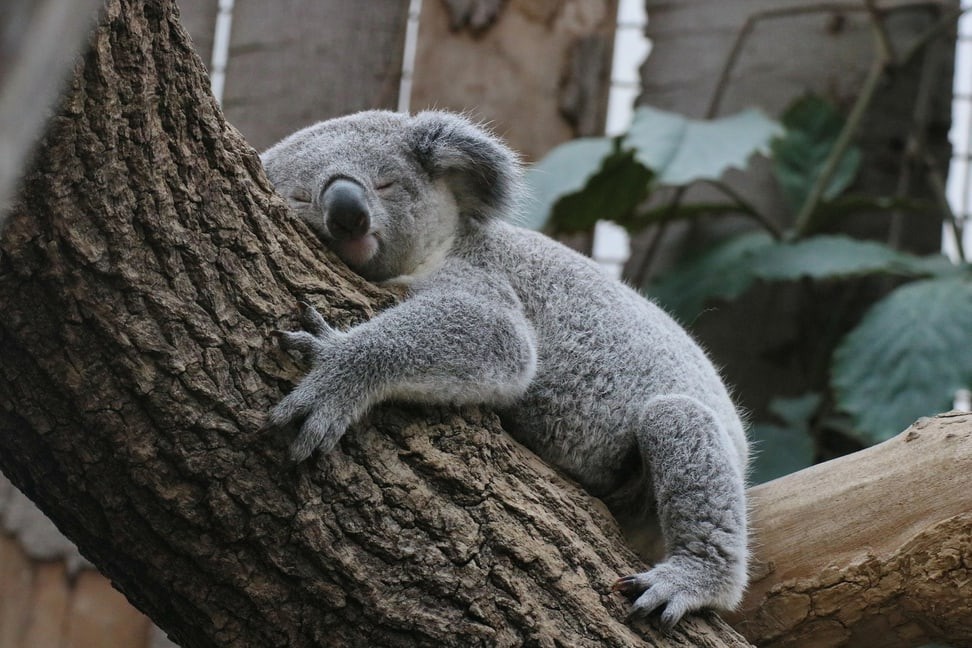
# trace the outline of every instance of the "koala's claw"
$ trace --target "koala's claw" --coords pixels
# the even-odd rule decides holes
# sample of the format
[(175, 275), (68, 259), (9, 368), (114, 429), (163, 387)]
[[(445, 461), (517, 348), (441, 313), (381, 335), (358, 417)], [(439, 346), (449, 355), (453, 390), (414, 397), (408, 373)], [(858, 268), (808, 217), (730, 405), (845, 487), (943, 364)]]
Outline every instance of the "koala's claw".
[(311, 305), (301, 302), (300, 321), (304, 331), (274, 331), (281, 347), (285, 350), (299, 352), (312, 366), (311, 370), (292, 391), (271, 410), (268, 420), (271, 426), (281, 428), (299, 425), (299, 431), (289, 450), (290, 459), (295, 463), (303, 462), (317, 449), (327, 452), (335, 447), (351, 422), (348, 413), (354, 410), (353, 394), (332, 376), (332, 367), (341, 365), (336, 355), (340, 341), (346, 335), (330, 327), (319, 313)]
[(611, 589), (612, 591), (620, 593), (628, 597), (632, 597), (641, 593), (646, 588), (638, 585), (638, 575), (631, 575), (619, 578), (612, 584)]
[(686, 613), (712, 606), (718, 607), (720, 602), (714, 599), (711, 587), (700, 587), (698, 576), (683, 566), (665, 562), (648, 571), (619, 578), (612, 586), (612, 590), (634, 599), (631, 609), (628, 616), (633, 617), (647, 615), (662, 607), (660, 618), (664, 629), (672, 629)]

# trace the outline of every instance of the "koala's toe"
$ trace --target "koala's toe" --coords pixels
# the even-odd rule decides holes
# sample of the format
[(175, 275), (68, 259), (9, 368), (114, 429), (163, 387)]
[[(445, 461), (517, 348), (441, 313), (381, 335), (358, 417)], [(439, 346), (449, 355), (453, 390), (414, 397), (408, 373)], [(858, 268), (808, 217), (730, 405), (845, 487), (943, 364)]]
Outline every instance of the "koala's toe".
[(661, 564), (646, 572), (619, 579), (614, 589), (623, 593), (637, 592), (639, 586), (644, 591), (634, 600), (629, 616), (647, 615), (661, 608), (660, 620), (663, 626), (669, 629), (679, 622), (686, 614), (703, 608), (712, 607), (721, 608), (721, 587), (704, 573), (672, 560)]
[(651, 613), (668, 602), (674, 594), (674, 589), (670, 583), (662, 581), (653, 584), (643, 591), (643, 593), (633, 602), (630, 615), (646, 615)]
[(684, 615), (693, 609), (691, 602), (685, 597), (676, 595), (668, 600), (660, 617), (662, 625), (665, 629), (670, 630), (679, 622)]
[(304, 302), (300, 302), (301, 307), (300, 312), (300, 322), (302, 327), (311, 334), (318, 337), (324, 337), (330, 334), (333, 330), (320, 313), (315, 308)]
[(284, 427), (307, 414), (310, 408), (310, 404), (302, 397), (300, 392), (296, 390), (285, 397), (270, 411), (269, 422), (272, 427)]
[(318, 338), (309, 332), (301, 331), (293, 332), (280, 332), (279, 337), (281, 347), (289, 351), (296, 351), (306, 358), (309, 359), (313, 358), (319, 350), (321, 343)]
[(288, 457), (291, 463), (295, 464), (299, 464), (307, 460), (313, 452), (316, 447), (307, 444), (305, 439), (298, 437), (290, 447)]

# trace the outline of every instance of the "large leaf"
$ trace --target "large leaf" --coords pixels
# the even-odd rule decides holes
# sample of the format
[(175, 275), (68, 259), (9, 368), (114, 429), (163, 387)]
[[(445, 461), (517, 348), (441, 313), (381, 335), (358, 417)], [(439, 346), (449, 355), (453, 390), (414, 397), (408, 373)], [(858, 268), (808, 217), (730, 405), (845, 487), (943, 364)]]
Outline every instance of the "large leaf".
[(528, 169), (525, 175), (526, 197), (518, 221), (522, 226), (537, 229), (543, 228), (550, 216), (554, 204), (563, 197), (582, 190), (591, 178), (601, 169), (603, 160), (614, 150), (614, 140), (607, 138), (579, 138), (554, 148), (548, 155)]
[(809, 421), (816, 412), (821, 400), (819, 394), (810, 393), (799, 397), (787, 398), (776, 398), (771, 401), (769, 409), (784, 424), (766, 423), (757, 423), (752, 426), (749, 434), (754, 450), (750, 479), (755, 483), (762, 483), (802, 469), (812, 464), (815, 456), (815, 444), (810, 434)]
[(552, 229), (565, 232), (585, 231), (593, 228), (597, 220), (608, 220), (627, 227), (631, 224), (635, 209), (648, 195), (652, 173), (634, 160), (634, 154), (629, 151), (619, 151), (605, 158), (599, 170), (587, 180), (583, 190), (563, 196), (553, 206), (551, 217)]
[[(821, 173), (845, 122), (844, 118), (830, 102), (813, 95), (807, 95), (796, 101), (783, 115), (784, 134), (772, 142), (772, 153), (774, 174), (791, 209), (796, 212), (800, 209)], [(842, 156), (822, 195), (824, 202), (834, 199), (852, 183), (860, 166), (861, 154), (858, 148), (849, 146)]]
[(632, 125), (622, 140), (622, 146), (635, 150), (637, 161), (652, 171), (660, 184), (680, 186), (700, 180), (718, 180), (729, 167), (744, 168), (751, 155), (757, 152), (768, 152), (771, 139), (781, 133), (780, 126), (759, 110), (749, 109), (735, 115), (708, 121), (690, 119), (683, 116), (649, 107), (641, 107), (636, 110)]
[(840, 235), (821, 235), (789, 243), (784, 243), (762, 249), (752, 262), (751, 272), (757, 277), (768, 280), (793, 280), (805, 277), (816, 279), (832, 279), (878, 273), (918, 276), (933, 274), (936, 267), (936, 262), (947, 261), (939, 255), (923, 258), (901, 252), (877, 242), (863, 241)]
[(774, 245), (773, 239), (764, 232), (754, 232), (731, 238), (721, 242), (708, 250), (683, 262), (646, 288), (646, 292), (677, 318), (684, 322), (690, 322), (700, 313), (707, 299), (713, 298), (732, 299), (745, 292), (755, 278), (750, 269), (752, 258), (764, 249)]
[(835, 352), (832, 363), (831, 382), (839, 407), (853, 417), (857, 437), (864, 443), (873, 444), (887, 439), (904, 429), (917, 418), (950, 409), (956, 389), (972, 387), (972, 278), (965, 276), (940, 278), (908, 284), (896, 290), (872, 308), (857, 327), (846, 336)]
[(680, 263), (654, 283), (646, 287), (646, 292), (682, 321), (691, 321), (701, 312), (707, 300), (712, 298), (733, 299), (744, 293), (755, 280), (785, 281), (809, 278), (816, 280), (832, 280), (872, 274), (888, 274), (917, 277), (956, 275), (964, 272), (969, 266), (956, 266), (941, 255), (920, 257), (900, 252), (876, 242), (861, 241), (838, 235), (816, 236), (794, 242), (775, 241), (762, 231), (734, 237)]

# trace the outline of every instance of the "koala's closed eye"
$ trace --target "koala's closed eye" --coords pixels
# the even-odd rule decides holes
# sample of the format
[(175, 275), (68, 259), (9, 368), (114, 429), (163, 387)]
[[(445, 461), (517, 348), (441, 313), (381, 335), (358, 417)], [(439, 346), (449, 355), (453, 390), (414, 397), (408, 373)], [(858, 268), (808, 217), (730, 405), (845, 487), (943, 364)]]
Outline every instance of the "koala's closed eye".
[(396, 188), (399, 183), (396, 179), (381, 179), (374, 182), (374, 189), (378, 192), (382, 192), (389, 191)]

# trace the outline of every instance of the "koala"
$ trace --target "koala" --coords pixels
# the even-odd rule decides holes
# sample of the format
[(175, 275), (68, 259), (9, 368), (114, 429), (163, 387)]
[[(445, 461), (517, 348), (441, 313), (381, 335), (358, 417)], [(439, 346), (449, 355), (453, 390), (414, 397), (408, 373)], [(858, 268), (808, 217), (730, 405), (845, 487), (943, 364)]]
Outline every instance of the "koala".
[(617, 510), (626, 508), (655, 516), (664, 539), (665, 557), (650, 570), (620, 578), (612, 587), (633, 600), (632, 614), (646, 614), (660, 608), (662, 623), (670, 628), (686, 613), (707, 607), (729, 609), (740, 602), (747, 580), (747, 522), (744, 484), (749, 450), (742, 421), (715, 367), (691, 337), (660, 308), (603, 271), (596, 263), (539, 233), (511, 225), (522, 182), (518, 157), (492, 134), (460, 115), (435, 110), (410, 115), (381, 111), (367, 111), (318, 123), (292, 134), (261, 154), (269, 178), (291, 207), (351, 269), (369, 281), (405, 284), (409, 294), (403, 302), (348, 330), (335, 330), (310, 306), (301, 313), (305, 331), (282, 333), (284, 346), (310, 358), (312, 369), (270, 413), (270, 425), (300, 427), (290, 451), (292, 460), (304, 461), (314, 450), (331, 451), (348, 428), (379, 401), (398, 400), (436, 404), (481, 404), (495, 409), (509, 434)]

